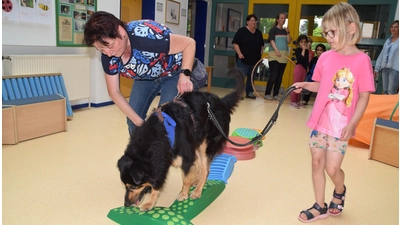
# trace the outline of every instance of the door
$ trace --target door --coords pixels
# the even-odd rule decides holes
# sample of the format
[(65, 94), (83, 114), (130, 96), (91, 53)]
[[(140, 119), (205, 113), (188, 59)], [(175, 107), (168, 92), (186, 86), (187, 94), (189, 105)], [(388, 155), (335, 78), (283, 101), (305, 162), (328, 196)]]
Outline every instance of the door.
[(192, 12), (195, 11), (195, 19), (196, 20), (192, 21), (192, 25), (194, 25), (194, 38), (196, 41), (196, 50), (195, 57), (197, 58), (204, 63), (205, 50), (206, 32), (207, 14), (208, 6), (208, 2), (203, 0), (196, 0), (195, 9), (192, 9)]
[[(268, 34), (271, 26), (274, 26), (274, 22), (277, 15), (282, 12), (287, 14), (287, 20), (284, 26), (289, 28), (292, 39), (292, 43), (289, 44), (290, 52), (288, 57), (294, 60), (293, 55), (292, 55), (296, 46), (293, 42), (301, 34), (307, 35), (313, 39), (312, 51), (318, 43), (326, 43), (326, 40), (320, 34), (321, 30), (320, 23), (323, 16), (329, 8), (340, 1), (340, 0), (291, 0), (249, 0), (248, 14), (254, 13), (258, 18), (258, 28), (263, 34), (264, 40), (268, 39)], [(294, 64), (288, 62), (282, 81), (282, 85), (285, 89), (293, 84), (293, 76)], [(259, 87), (263, 86), (265, 91), (266, 82), (265, 79), (255, 79), (255, 85)], [(265, 53), (263, 57), (267, 56), (267, 53), (269, 49), (269, 43), (266, 40), (265, 44)]]
[(234, 85), (232, 78), (228, 77), (226, 73), (231, 68), (235, 67), (235, 52), (231, 42), (237, 30), (241, 27), (246, 25), (245, 19), (248, 11), (248, 4), (247, 0), (213, 0), (211, 9), (210, 36), (208, 50), (209, 50), (208, 65), (210, 66), (214, 66), (212, 80), (212, 86), (223, 87), (233, 87)]
[[(121, 15), (120, 17), (122, 21), (127, 22), (134, 20), (138, 20), (142, 19), (142, 0), (121, 0)], [(120, 91), (122, 95), (126, 98), (130, 96), (130, 95), (134, 80), (130, 79), (120, 76)]]

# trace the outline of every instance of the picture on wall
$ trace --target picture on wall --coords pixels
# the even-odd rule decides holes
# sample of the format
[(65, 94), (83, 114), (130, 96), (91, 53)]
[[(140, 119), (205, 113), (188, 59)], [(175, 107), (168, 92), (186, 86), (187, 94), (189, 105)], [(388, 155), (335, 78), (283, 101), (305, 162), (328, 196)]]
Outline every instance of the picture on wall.
[[(227, 31), (230, 32), (237, 32), (237, 31), (241, 26), (241, 16), (242, 18), (241, 12), (232, 9), (228, 9), (227, 24)], [(227, 38), (226, 48), (229, 49), (233, 49), (233, 46), (231, 42), (232, 42), (233, 38)]]
[(56, 19), (57, 23), (56, 28), (57, 46), (67, 46), (72, 47), (85, 46), (83, 43), (84, 31), (84, 27), (86, 23), (94, 12), (96, 12), (97, 6), (97, 0), (56, 0), (56, 5), (57, 9), (56, 14)]
[(43, 0), (3, 0), (3, 6), (2, 19), (7, 20), (30, 23), (34, 23), (48, 25), (52, 25), (54, 22), (52, 18), (52, 15), (54, 11), (54, 5), (53, 1)]
[(179, 26), (180, 12), (180, 3), (175, 1), (169, 0), (167, 0), (166, 3), (165, 20), (166, 23), (178, 24)]
[(241, 13), (238, 11), (232, 9), (228, 9), (227, 27), (227, 31), (230, 32), (235, 32), (240, 28), (241, 24)]

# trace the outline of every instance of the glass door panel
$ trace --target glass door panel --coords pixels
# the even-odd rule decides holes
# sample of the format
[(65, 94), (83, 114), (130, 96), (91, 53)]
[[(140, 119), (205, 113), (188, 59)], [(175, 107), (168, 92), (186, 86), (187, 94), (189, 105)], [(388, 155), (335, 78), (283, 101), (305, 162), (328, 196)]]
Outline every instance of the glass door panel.
[(247, 0), (212, 0), (212, 8), (210, 28), (210, 39), (209, 52), (208, 65), (214, 66), (213, 71), (212, 86), (225, 87), (233, 86), (235, 84), (227, 84), (232, 79), (227, 76), (227, 71), (231, 68), (235, 67), (235, 52), (231, 43), (235, 34), (239, 28), (246, 25), (245, 19), (247, 15)]
[[(265, 41), (263, 58), (267, 59), (266, 58), (268, 55), (270, 45), (268, 41), (268, 34), (271, 28), (275, 26), (276, 16), (280, 13), (284, 13), (287, 15), (287, 19), (284, 25), (285, 29), (287, 26), (291, 31), (292, 36), (293, 34), (295, 9), (296, 7), (296, 1), (292, 0), (249, 0), (249, 14), (254, 13), (258, 18), (258, 29), (263, 33), (263, 37)], [(262, 92), (265, 90), (266, 82), (268, 80), (269, 70), (267, 60), (265, 60), (258, 66), (257, 71), (263, 71), (260, 73), (254, 74), (253, 80), (256, 87), (257, 91)], [(286, 88), (288, 87), (289, 79), (293, 80), (293, 76), (290, 75), (289, 70), (293, 70), (289, 64), (292, 63), (288, 63), (283, 77), (282, 86)], [(289, 59), (291, 54), (289, 53)], [(291, 46), (289, 44), (289, 49)], [(264, 73), (266, 75), (263, 77)]]
[(327, 44), (325, 39), (321, 35), (322, 30), (321, 27), (321, 22), (324, 15), (334, 3), (333, 4), (327, 5), (304, 4), (301, 5), (300, 17), (298, 27), (298, 35), (302, 34), (307, 36), (311, 38), (313, 42), (311, 49), (314, 50), (316, 45), (321, 43), (325, 45), (327, 50), (331, 49), (330, 48), (329, 44)]
[[(269, 31), (275, 24), (275, 19), (278, 13), (287, 13), (287, 20), (284, 27), (288, 27), (291, 33), (292, 41), (289, 45), (290, 52), (288, 58), (292, 58), (293, 51), (297, 46), (293, 43), (301, 33), (313, 38), (313, 50), (318, 43), (324, 43), (330, 50), (330, 45), (327, 45), (326, 41), (321, 35), (321, 27), (320, 27), (322, 18), (326, 11), (332, 6), (341, 1), (339, 0), (290, 0), (249, 0), (249, 14), (254, 13), (258, 18), (258, 28), (263, 34), (264, 39), (266, 40), (264, 57), (266, 57), (269, 49), (268, 36)], [(281, 85), (286, 89), (293, 84), (293, 76), (294, 64), (288, 61)], [(255, 84), (265, 87), (266, 83), (261, 79), (255, 79)], [(265, 63), (260, 67), (266, 67)], [(263, 68), (264, 70), (268, 70), (268, 68)]]

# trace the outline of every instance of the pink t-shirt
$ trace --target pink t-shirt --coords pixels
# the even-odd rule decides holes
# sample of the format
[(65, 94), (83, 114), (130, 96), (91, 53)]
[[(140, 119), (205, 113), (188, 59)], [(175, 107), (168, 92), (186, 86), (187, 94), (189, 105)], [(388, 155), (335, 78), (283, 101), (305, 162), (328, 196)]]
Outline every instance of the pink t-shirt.
[(355, 108), (359, 98), (359, 93), (364, 92), (374, 92), (375, 90), (373, 71), (371, 61), (368, 55), (362, 52), (351, 55), (342, 55), (333, 50), (329, 50), (321, 55), (316, 65), (312, 79), (317, 82), (320, 82), (320, 85), (314, 106), (309, 119), (306, 124), (310, 128), (335, 137), (340, 138), (342, 130), (348, 123), (354, 114)]

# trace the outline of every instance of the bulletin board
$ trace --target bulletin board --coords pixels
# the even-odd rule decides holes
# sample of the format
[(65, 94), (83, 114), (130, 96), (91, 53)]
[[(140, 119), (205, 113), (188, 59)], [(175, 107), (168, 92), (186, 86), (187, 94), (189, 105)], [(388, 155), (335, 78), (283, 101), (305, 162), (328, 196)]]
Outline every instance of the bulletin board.
[(84, 35), (84, 27), (86, 23), (89, 19), (92, 14), (97, 11), (97, 0), (56, 0), (56, 32), (57, 46), (73, 47), (86, 46), (82, 43)]

